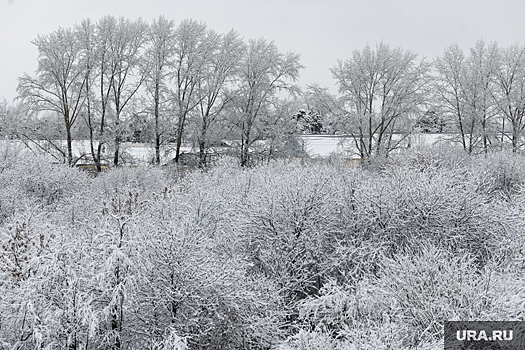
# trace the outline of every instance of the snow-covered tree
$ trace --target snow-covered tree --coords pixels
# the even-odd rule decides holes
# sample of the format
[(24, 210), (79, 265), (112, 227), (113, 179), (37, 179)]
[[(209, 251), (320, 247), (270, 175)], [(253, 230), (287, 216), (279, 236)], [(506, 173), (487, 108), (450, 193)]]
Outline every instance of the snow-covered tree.
[(217, 125), (218, 123), (227, 124), (228, 122), (227, 118), (224, 114), (228, 106), (233, 100), (235, 92), (235, 85), (238, 75), (239, 63), (245, 50), (245, 45), (238, 33), (233, 30), (225, 34), (217, 34), (209, 31), (210, 43), (210, 49), (213, 51), (209, 61), (203, 68), (203, 73), (197, 87), (202, 95), (197, 107), (194, 120), (195, 136), (198, 147), (200, 162), (200, 166), (205, 166), (207, 161), (207, 153), (210, 148), (220, 143), (222, 137), (224, 137), (224, 126)]
[[(108, 82), (111, 89), (111, 99), (113, 106), (113, 120), (111, 125), (114, 135), (114, 155), (113, 164), (116, 166), (119, 162), (120, 143), (123, 141), (124, 137), (126, 111), (146, 77), (149, 67), (145, 65), (143, 57), (143, 51), (146, 39), (147, 26), (142, 20), (132, 21), (121, 18), (104, 34), (108, 36), (108, 59), (107, 64), (109, 68), (108, 74), (104, 77)], [(128, 113), (128, 118), (133, 113)]]
[(240, 137), (240, 162), (242, 166), (248, 165), (250, 149), (255, 141), (265, 138), (265, 136), (258, 123), (262, 117), (271, 113), (272, 103), (276, 100), (278, 92), (293, 93), (298, 89), (293, 83), (299, 78), (299, 71), (304, 67), (299, 63), (300, 56), (294, 52), (281, 53), (274, 42), (269, 42), (264, 39), (249, 40), (246, 52), (241, 62), (238, 86), (234, 100), (234, 111), (233, 122)]
[(152, 105), (154, 121), (154, 130), (155, 164), (160, 165), (160, 146), (166, 140), (170, 113), (168, 100), (169, 94), (169, 76), (170, 68), (174, 56), (175, 32), (175, 23), (171, 20), (167, 20), (165, 17), (161, 16), (150, 24), (148, 32), (148, 45), (146, 53), (146, 59), (150, 62), (151, 68), (146, 80), (146, 87), (152, 101)]
[(173, 107), (176, 117), (176, 139), (175, 162), (179, 162), (180, 150), (188, 117), (190, 113), (197, 107), (204, 97), (203, 92), (198, 86), (206, 73), (205, 69), (215, 52), (216, 34), (208, 29), (206, 24), (191, 20), (183, 20), (175, 30), (174, 37), (174, 55), (171, 62), (170, 71), (171, 86), (170, 97), (173, 101)]
[(31, 106), (36, 111), (47, 111), (59, 115), (63, 121), (66, 143), (66, 148), (63, 152), (64, 160), (68, 165), (73, 165), (72, 141), (71, 130), (82, 110), (85, 100), (84, 88), (86, 81), (84, 73), (80, 66), (81, 47), (74, 31), (70, 29), (61, 28), (47, 35), (39, 35), (32, 43), (37, 46), (39, 54), (37, 71), (34, 78), (27, 74), (20, 78), (17, 89), (20, 99)]
[[(511, 141), (513, 151), (516, 152), (523, 144), (522, 140), (525, 127), (525, 46), (517, 44), (501, 50), (496, 72), (494, 95), (503, 126), (502, 135)], [(510, 123), (510, 133), (507, 132), (508, 129), (504, 127), (506, 122)]]
[(452, 120), (457, 127), (459, 135), (459, 140), (465, 151), (471, 153), (480, 147), (487, 153), (490, 143), (496, 142), (496, 133), (499, 128), (496, 121), (497, 112), (493, 97), (495, 90), (494, 80), (498, 61), (499, 50), (496, 43), (487, 44), (480, 39), (471, 50), (467, 57), (456, 43), (445, 49), (443, 56), (435, 59), (434, 64), (438, 74), (435, 80), (438, 106), (443, 111), (445, 118)]
[[(427, 102), (430, 65), (423, 60), (417, 63), (417, 54), (400, 48), (391, 48), (388, 44), (380, 43), (374, 49), (368, 46), (361, 50), (353, 51), (352, 57), (345, 61), (340, 60), (336, 66), (331, 70), (333, 77), (338, 85), (341, 96), (339, 103), (344, 112), (340, 117), (344, 119), (346, 125), (345, 132), (351, 135), (362, 159), (368, 159), (374, 155), (384, 157), (399, 146), (410, 131), (413, 121)], [(393, 136), (400, 133), (399, 137)]]

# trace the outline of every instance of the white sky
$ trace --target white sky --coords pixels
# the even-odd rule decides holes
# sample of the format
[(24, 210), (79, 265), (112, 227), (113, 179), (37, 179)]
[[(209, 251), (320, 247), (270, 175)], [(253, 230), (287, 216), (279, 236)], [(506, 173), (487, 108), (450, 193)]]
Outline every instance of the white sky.
[(206, 22), (209, 27), (219, 32), (225, 32), (233, 28), (247, 39), (263, 37), (276, 43), (281, 51), (293, 51), (301, 54), (301, 63), (306, 67), (302, 72), (299, 84), (303, 86), (316, 82), (323, 86), (334, 87), (329, 68), (335, 66), (337, 59), (349, 59), (353, 50), (361, 49), (368, 43), (373, 46), (380, 41), (415, 52), (430, 59), (441, 54), (446, 46), (456, 42), (465, 50), (469, 49), (477, 39), (494, 40), (502, 46), (507, 46), (518, 42), (525, 45), (525, 0), (163, 0), (0, 0), (0, 96), (11, 102), (16, 95), (17, 78), (24, 73), (33, 74), (36, 68), (37, 50), (31, 42), (39, 34), (49, 33), (60, 27), (71, 27), (86, 17), (95, 21), (107, 14), (134, 19), (141, 17), (148, 22), (162, 14), (167, 18), (179, 22), (187, 17)]

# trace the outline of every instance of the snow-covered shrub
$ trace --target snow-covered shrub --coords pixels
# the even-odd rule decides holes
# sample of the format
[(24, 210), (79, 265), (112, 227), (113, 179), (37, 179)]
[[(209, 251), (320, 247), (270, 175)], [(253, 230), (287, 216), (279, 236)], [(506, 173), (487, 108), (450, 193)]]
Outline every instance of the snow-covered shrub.
[(86, 252), (82, 243), (85, 238), (82, 231), (70, 231), (63, 227), (52, 225), (45, 211), (38, 213), (34, 211), (12, 215), (0, 228), (0, 236), (3, 243), (0, 247), (0, 296), (0, 317), (3, 323), (0, 333), (0, 337), (12, 344), (17, 340), (21, 341), (20, 346), (44, 348), (63, 347), (77, 340), (80, 344), (87, 327), (83, 325), (81, 311), (92, 302), (86, 292), (86, 282), (91, 276), (87, 271), (88, 267), (84, 258)]
[(26, 157), (29, 152), (25, 146), (21, 143), (7, 140), (0, 139), (0, 174), (6, 169), (8, 169), (12, 167), (24, 157)]
[(325, 333), (316, 331), (310, 332), (302, 330), (296, 335), (288, 339), (277, 347), (278, 350), (388, 350), (392, 349), (401, 350), (409, 350), (413, 349), (424, 350), (439, 350), (443, 349), (443, 341), (422, 342), (417, 348), (406, 347), (395, 337), (398, 330), (390, 328), (389, 326), (373, 327), (372, 326), (359, 330), (353, 330), (352, 341), (334, 339)]
[(147, 195), (158, 193), (168, 187), (170, 183), (163, 171), (158, 168), (150, 167), (152, 168), (143, 167), (123, 166), (104, 173), (94, 179), (94, 183), (92, 187), (106, 194), (111, 195), (115, 193), (128, 193), (129, 191), (136, 192)]
[(188, 350), (187, 339), (179, 336), (173, 328), (166, 329), (166, 334), (162, 340), (160, 341), (153, 342), (152, 347), (151, 345), (151, 350)]
[(361, 175), (349, 192), (351, 197), (341, 214), (345, 218), (341, 221), (346, 223), (336, 253), (330, 257), (332, 269), (345, 271), (347, 278), (355, 279), (367, 273), (376, 274), (379, 268), (378, 263), (382, 256), (391, 256), (395, 253), (416, 251), (427, 243), (446, 248), (458, 253), (470, 252), (481, 265), (487, 262), (493, 252), (499, 245), (499, 240), (507, 233), (501, 222), (506, 220), (505, 211), (495, 209), (494, 205), (487, 203), (484, 196), (476, 192), (476, 187), (471, 184), (468, 177), (458, 170), (434, 169), (420, 170), (396, 167), (380, 175), (370, 173)]
[(488, 265), (481, 270), (477, 269), (475, 259), (466, 254), (455, 254), (440, 248), (429, 246), (420, 252), (406, 255), (396, 255), (393, 259), (383, 258), (380, 276), (371, 283), (377, 291), (375, 299), (384, 303), (383, 309), (389, 308), (392, 314), (400, 318), (401, 322), (408, 327), (409, 334), (412, 334), (411, 345), (416, 345), (422, 340), (442, 337), (442, 328), (445, 320), (514, 320), (520, 307), (520, 298), (516, 297), (520, 294), (523, 278), (513, 274), (502, 274)]
[[(284, 295), (291, 304), (309, 295), (316, 294), (323, 284), (326, 274), (322, 269), (322, 264), (333, 252), (337, 243), (337, 237), (341, 235), (340, 216), (344, 194), (347, 189), (343, 182), (343, 176), (338, 169), (323, 164), (306, 166), (296, 163), (276, 163), (250, 171), (245, 175), (248, 179), (246, 186), (247, 198), (241, 209), (242, 214), (240, 218), (247, 243), (248, 254), (253, 265), (252, 272), (278, 280)], [(352, 176), (350, 169), (346, 175)]]
[(464, 151), (462, 147), (458, 145), (452, 145), (448, 142), (438, 142), (429, 146), (411, 148), (403, 152), (396, 154), (392, 154), (392, 158), (391, 165), (397, 167), (401, 167), (414, 170), (426, 171), (431, 169), (454, 170), (464, 170), (470, 167), (473, 156)]
[(366, 349), (379, 348), (418, 348), (439, 342), (442, 337), (443, 325), (445, 320), (518, 320), (522, 315), (523, 286), (524, 277), (514, 273), (504, 273), (493, 267), (478, 270), (474, 259), (465, 254), (455, 255), (443, 249), (430, 246), (426, 246), (422, 251), (409, 254), (397, 254), (392, 258), (382, 258), (381, 268), (377, 277), (363, 279), (355, 286), (337, 284), (333, 282), (325, 286), (318, 297), (310, 297), (300, 302), (300, 318), (303, 322), (303, 327), (326, 335), (333, 341), (337, 340), (341, 343), (349, 343), (346, 348)]
[[(521, 307), (524, 262), (523, 243), (525, 197), (520, 185), (513, 187), (512, 201), (492, 197), (480, 184), (490, 183), (490, 172), (481, 173), (476, 162), (446, 162), (443, 155), (416, 163), (393, 160), (379, 171), (354, 168), (335, 159), (324, 162), (277, 161), (247, 169), (226, 162), (203, 171), (195, 170), (173, 178), (166, 168), (116, 168), (92, 180), (73, 169), (45, 164), (39, 172), (34, 162), (14, 162), (4, 169), (0, 177), (9, 171), (18, 182), (0, 183), (0, 197), (13, 207), (0, 226), (4, 246), (0, 266), (0, 310), (4, 347), (12, 347), (20, 336), (21, 323), (28, 314), (27, 333), (34, 332), (24, 346), (65, 347), (75, 338), (79, 347), (91, 349), (120, 345), (131, 348), (149, 348), (186, 339), (188, 349), (228, 348), (337, 349), (437, 348), (441, 322), (448, 318), (490, 319), (494, 318), (519, 319), (524, 316)], [(23, 259), (19, 266), (12, 265), (14, 252)], [(43, 183), (41, 193), (29, 185)]]
[[(215, 347), (234, 348), (256, 344), (267, 344), (280, 333), (280, 300), (275, 283), (271, 280), (249, 275), (245, 249), (239, 236), (242, 232), (236, 228), (237, 215), (231, 195), (232, 178), (213, 171), (209, 174), (198, 172), (188, 175), (184, 180), (151, 195), (146, 190), (130, 197), (124, 193), (117, 195), (114, 190), (112, 202), (107, 203), (103, 212), (113, 226), (113, 231), (124, 233), (120, 251), (123, 255), (121, 261), (128, 261), (125, 271), (133, 273), (133, 280), (126, 298), (125, 328), (134, 331), (125, 337), (135, 343), (147, 341), (160, 341), (168, 326), (180, 336), (186, 338), (190, 349), (206, 349)], [(124, 205), (113, 205), (115, 201)], [(124, 225), (117, 225), (118, 219)], [(106, 270), (111, 277), (111, 270)]]
[(512, 200), (515, 195), (522, 190), (525, 184), (525, 159), (524, 155), (503, 151), (501, 152), (493, 153), (483, 156), (477, 156), (472, 161), (472, 180), (474, 184), (478, 186), (478, 191), (486, 196), (491, 200)]
[(47, 208), (46, 210), (53, 210), (62, 200), (70, 198), (80, 191), (86, 186), (88, 180), (85, 174), (75, 169), (62, 164), (55, 164), (51, 163), (49, 158), (42, 156), (36, 156), (26, 155), (5, 168), (0, 174), (0, 222), (14, 213), (19, 210), (25, 210), (36, 207)]
[(339, 341), (322, 332), (318, 332), (314, 331), (312, 332), (300, 330), (299, 333), (291, 337), (277, 347), (277, 350), (343, 350), (352, 349), (347, 341)]

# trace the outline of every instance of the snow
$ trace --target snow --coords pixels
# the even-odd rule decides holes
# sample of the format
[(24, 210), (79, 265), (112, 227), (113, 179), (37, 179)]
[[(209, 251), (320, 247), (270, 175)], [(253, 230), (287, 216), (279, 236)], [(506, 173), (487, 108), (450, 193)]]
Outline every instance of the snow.
[[(350, 136), (316, 135), (303, 135), (302, 138), (305, 150), (310, 157), (320, 157), (324, 158), (329, 156), (332, 154), (336, 154), (351, 158), (359, 158), (359, 153), (356, 148), (353, 138)], [(407, 143), (410, 142), (411, 147), (415, 148), (429, 146), (439, 142), (445, 141), (450, 138), (451, 134), (435, 133), (417, 133), (415, 134), (411, 134), (407, 139)]]
[(351, 155), (355, 149), (352, 144), (353, 140), (348, 137), (341, 137), (329, 135), (303, 135), (302, 138), (304, 144), (304, 148), (310, 157), (327, 157), (333, 154)]
[[(325, 158), (333, 154), (340, 155), (351, 158), (358, 158), (358, 153), (355, 147), (353, 139), (348, 136), (320, 135), (301, 135), (300, 140), (303, 144), (304, 149), (311, 158)], [(122, 143), (120, 146), (120, 153), (127, 162), (137, 164), (150, 164), (153, 162), (155, 151), (152, 144), (142, 143)], [(451, 135), (435, 133), (410, 134), (410, 145), (415, 148), (427, 146), (450, 138)], [(85, 159), (82, 163), (90, 163), (90, 147), (88, 139), (87, 140), (73, 141), (73, 153), (74, 159), (84, 155)], [(161, 146), (161, 163), (166, 163), (175, 157), (175, 143), (167, 144)], [(7, 144), (12, 149), (24, 150), (25, 146), (19, 141), (12, 141), (0, 140), (0, 149), (6, 149)], [(181, 146), (181, 153), (190, 153), (195, 151), (190, 144)], [(111, 147), (105, 147), (103, 154), (107, 159), (111, 160), (113, 155)], [(65, 141), (63, 141), (63, 147), (65, 150)]]

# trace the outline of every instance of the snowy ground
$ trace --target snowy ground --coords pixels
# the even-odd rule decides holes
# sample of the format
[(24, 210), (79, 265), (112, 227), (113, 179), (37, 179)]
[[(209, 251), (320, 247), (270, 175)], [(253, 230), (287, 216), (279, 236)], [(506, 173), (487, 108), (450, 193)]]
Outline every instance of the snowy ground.
[[(332, 154), (337, 154), (352, 158), (358, 158), (358, 153), (352, 137), (348, 136), (316, 135), (303, 135), (302, 139), (304, 143), (304, 148), (310, 157), (326, 157)], [(450, 135), (437, 133), (426, 133), (424, 134), (414, 134), (409, 136), (411, 147), (417, 148), (431, 145), (437, 142), (444, 141), (451, 136)]]
[[(353, 139), (350, 137), (326, 135), (303, 135), (301, 138), (304, 148), (310, 157), (327, 157), (332, 154), (336, 154), (351, 158), (357, 158), (358, 154), (355, 147)], [(141, 143), (122, 143), (120, 153), (127, 163), (142, 164), (149, 164), (153, 163), (155, 152), (153, 145)], [(412, 147), (421, 147), (435, 143), (445, 139), (451, 135), (441, 134), (418, 134), (410, 136), (410, 142)], [(74, 159), (83, 156), (85, 160), (79, 163), (90, 163), (89, 155), (90, 151), (89, 141), (73, 141), (73, 151)], [(27, 152), (26, 147), (19, 141), (10, 141), (0, 140), (0, 154), (7, 152)], [(161, 163), (166, 163), (173, 159), (175, 154), (175, 144), (166, 144), (161, 147)], [(188, 153), (195, 152), (190, 145), (183, 145), (181, 148), (181, 153)], [(104, 156), (108, 159), (112, 159), (113, 151), (108, 148), (104, 148)], [(65, 141), (63, 147), (65, 150)], [(36, 146), (32, 147), (36, 150)]]

